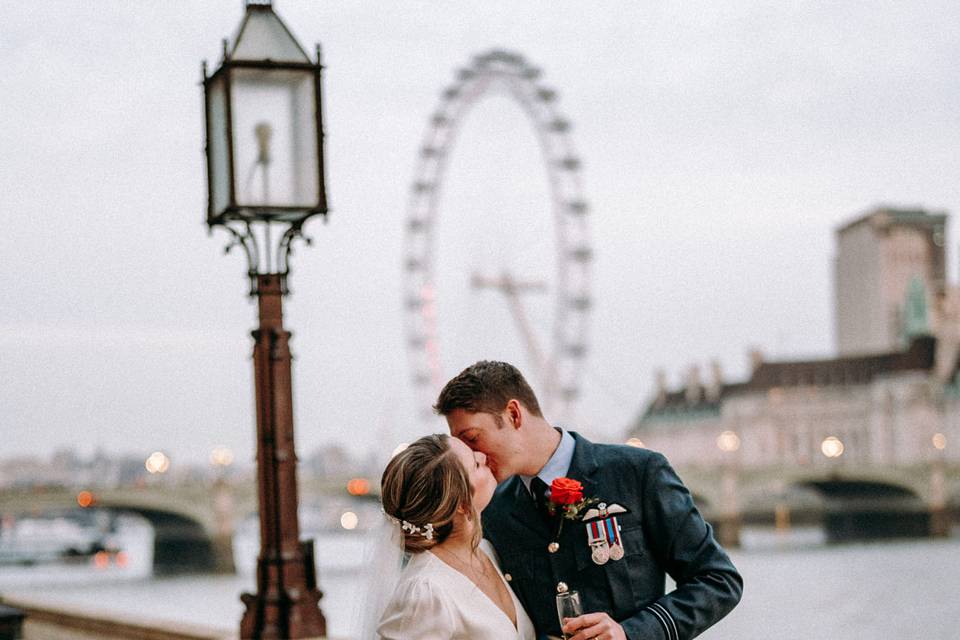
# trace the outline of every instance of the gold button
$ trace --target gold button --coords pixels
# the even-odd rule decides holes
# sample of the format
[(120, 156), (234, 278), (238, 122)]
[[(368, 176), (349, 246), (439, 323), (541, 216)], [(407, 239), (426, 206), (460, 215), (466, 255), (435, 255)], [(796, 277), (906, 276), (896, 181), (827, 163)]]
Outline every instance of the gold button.
[(512, 580), (512, 576), (510, 573), (506, 573), (504, 574), (504, 578), (507, 582), (511, 582)]
[(548, 545), (547, 549), (549, 553), (556, 553), (559, 549), (560, 546), (558, 542), (552, 542)]

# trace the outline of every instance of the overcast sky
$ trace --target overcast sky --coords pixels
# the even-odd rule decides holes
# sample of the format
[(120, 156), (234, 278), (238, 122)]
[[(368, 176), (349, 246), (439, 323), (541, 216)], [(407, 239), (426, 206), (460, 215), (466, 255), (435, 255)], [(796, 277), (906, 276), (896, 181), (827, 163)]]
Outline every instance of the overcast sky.
[[(955, 2), (664, 3), (642, 2), (331, 2), (284, 0), (276, 9), (308, 50), (319, 40), (324, 49), (329, 221), (306, 226), (315, 243), (296, 252), (285, 321), (293, 335), (297, 448), (302, 456), (327, 443), (341, 443), (358, 453), (444, 428), (417, 423), (405, 348), (401, 296), (405, 209), (419, 146), (442, 89), (474, 55), (496, 47), (517, 51), (543, 70), (542, 83), (559, 91), (558, 108), (573, 122), (572, 140), (583, 160), (584, 192), (591, 206), (594, 307), (577, 429), (601, 440), (618, 441), (652, 391), (654, 371), (662, 366), (677, 385), (688, 367), (718, 358), (730, 380), (744, 376), (750, 346), (779, 359), (833, 354), (831, 263), (834, 227), (880, 202), (960, 213), (960, 10)], [(242, 256), (222, 254), (226, 234), (207, 235), (200, 61), (219, 62), (220, 38), (232, 36), (244, 12), (241, 1), (150, 2), (98, 1), (7, 3), (0, 26), (0, 255), (3, 277), (0, 281), (0, 456), (50, 453), (58, 447), (144, 453), (163, 448), (176, 460), (204, 460), (212, 446), (224, 444), (249, 461), (255, 446), (250, 352), (256, 307), (247, 297)], [(545, 171), (529, 121), (513, 102), (496, 96), (477, 105), (462, 126), (440, 203), (437, 260), (441, 339), (447, 376), (481, 356), (505, 358), (529, 368), (503, 298), (467, 291), (466, 272), (513, 268), (532, 278), (551, 277), (555, 252)], [(543, 299), (529, 302), (544, 343), (550, 326)], [(948, 250), (951, 278), (956, 279), (957, 233), (950, 225)]]

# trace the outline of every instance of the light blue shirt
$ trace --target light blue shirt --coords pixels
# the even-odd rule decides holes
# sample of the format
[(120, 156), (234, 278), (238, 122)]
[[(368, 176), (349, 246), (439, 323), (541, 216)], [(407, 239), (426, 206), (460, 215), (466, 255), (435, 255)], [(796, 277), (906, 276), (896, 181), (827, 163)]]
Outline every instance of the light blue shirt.
[[(537, 475), (549, 488), (553, 480), (560, 477), (565, 477), (569, 470), (574, 452), (576, 442), (570, 433), (558, 428), (561, 434), (561, 441), (551, 457)], [(519, 475), (529, 493), (531, 490), (531, 483), (533, 476)]]

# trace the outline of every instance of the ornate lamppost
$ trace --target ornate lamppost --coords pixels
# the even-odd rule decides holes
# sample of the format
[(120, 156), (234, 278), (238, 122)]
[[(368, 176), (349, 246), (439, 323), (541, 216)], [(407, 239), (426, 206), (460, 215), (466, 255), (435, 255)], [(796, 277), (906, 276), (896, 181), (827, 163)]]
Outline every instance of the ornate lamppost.
[(282, 297), (286, 294), (292, 241), (303, 236), (302, 227), (311, 216), (327, 214), (324, 176), (320, 47), (313, 62), (266, 0), (247, 0), (245, 14), (233, 45), (224, 40), (221, 65), (210, 76), (203, 65), (206, 124), (206, 150), (209, 197), (207, 219), (208, 228), (221, 227), (232, 235), (227, 250), (239, 246), (247, 256), (251, 295), (258, 300), (259, 326), (252, 334), (255, 341), (253, 356), (256, 394), (258, 491), (260, 527), (260, 551), (257, 562), (257, 593), (240, 596), (246, 606), (240, 627), (242, 639), (314, 638), (326, 635), (325, 621), (318, 604), (321, 594), (316, 585), (312, 546), (299, 540), (296, 458), (294, 444), (289, 334), (282, 325)]
[(932, 444), (934, 448), (930, 474), (930, 535), (936, 537), (949, 537), (951, 528), (950, 515), (948, 505), (945, 466), (945, 451), (947, 444), (945, 434), (937, 431), (932, 438)]
[(728, 547), (737, 547), (740, 543), (740, 524), (741, 518), (737, 491), (738, 479), (738, 461), (736, 456), (741, 446), (741, 439), (735, 431), (725, 430), (716, 438), (716, 444), (722, 453), (722, 472), (721, 483), (722, 491), (721, 514), (718, 523), (718, 538), (721, 544)]

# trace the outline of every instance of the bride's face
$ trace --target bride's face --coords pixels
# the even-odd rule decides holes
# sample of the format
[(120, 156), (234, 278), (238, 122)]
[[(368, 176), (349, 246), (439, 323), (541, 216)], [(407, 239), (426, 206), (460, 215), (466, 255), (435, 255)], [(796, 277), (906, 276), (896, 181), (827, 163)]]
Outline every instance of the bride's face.
[(489, 504), (497, 484), (495, 479), (486, 462), (486, 456), (481, 452), (472, 450), (459, 439), (450, 437), (448, 441), (452, 450), (454, 451), (467, 473), (472, 490), (473, 503), (477, 511), (481, 511)]

